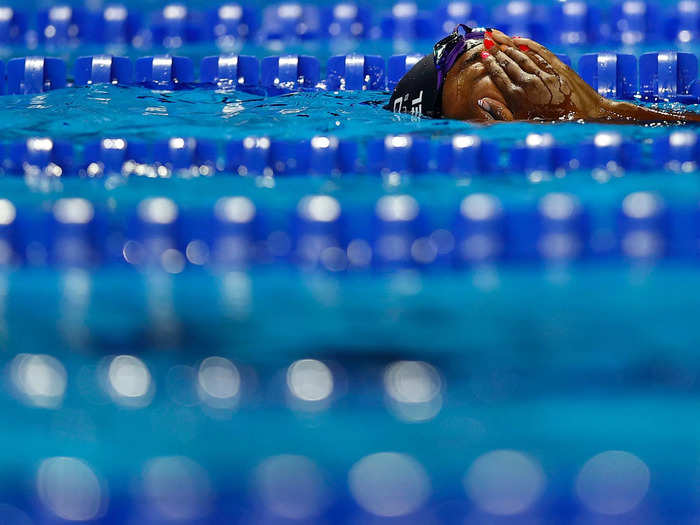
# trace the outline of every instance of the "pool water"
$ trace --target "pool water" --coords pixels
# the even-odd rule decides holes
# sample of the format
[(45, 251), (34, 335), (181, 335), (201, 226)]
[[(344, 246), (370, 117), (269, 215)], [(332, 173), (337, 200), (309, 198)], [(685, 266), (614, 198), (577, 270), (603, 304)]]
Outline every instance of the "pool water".
[[(698, 131), (693, 126), (523, 123), (476, 124), (393, 114), (381, 108), (389, 93), (308, 91), (275, 96), (201, 87), (161, 92), (140, 87), (96, 85), (0, 98), (0, 143), (6, 146), (40, 136), (71, 143), (75, 151), (74, 166), (57, 177), (46, 173), (17, 175), (4, 163), (0, 197), (15, 204), (27, 240), (21, 258), (0, 271), (0, 344), (4, 374), (0, 402), (7, 425), (0, 436), (0, 523), (62, 523), (64, 518), (105, 523), (371, 523), (691, 523), (698, 512), (697, 365), (697, 239), (691, 230), (700, 193), (696, 168), (674, 173), (654, 164), (654, 142), (676, 131)], [(431, 261), (393, 266), (354, 265), (350, 254), (323, 264), (299, 264), (290, 247), (303, 227), (293, 219), (304, 196), (326, 194), (342, 205), (348, 235), (372, 236), (374, 205), (385, 195), (412, 195), (424, 216), (428, 235), (456, 235), (455, 218), (465, 197), (476, 194), (496, 195), (511, 219), (552, 193), (572, 194), (586, 210), (591, 242), (582, 257), (552, 259), (531, 255), (475, 264), (457, 263), (438, 245)], [(253, 264), (225, 266), (178, 246), (153, 265), (131, 256), (125, 248), (135, 209), (147, 198), (168, 198), (183, 218), (182, 229), (200, 227), (198, 216), (225, 196), (247, 196), (263, 218), (268, 252)], [(327, 135), (361, 146), (356, 170), (319, 175), (242, 174), (226, 165), (226, 144), (252, 137), (299, 142)], [(149, 170), (91, 176), (83, 159), (90, 144), (105, 138), (150, 143), (177, 136), (215, 143), (217, 156), (212, 170)], [(640, 168), (580, 169), (571, 162), (566, 170), (523, 172), (512, 164), (510, 152), (532, 135), (548, 137), (571, 150), (610, 131), (639, 146)], [(620, 202), (637, 192), (660, 196), (673, 215), (667, 258), (650, 248), (649, 256), (623, 256), (611, 237), (618, 227)], [(86, 199), (103, 222), (94, 242), (103, 251), (89, 264), (58, 264), (44, 216), (66, 197)], [(428, 141), (432, 159), (425, 172), (377, 173), (368, 168), (367, 142), (401, 134)], [(498, 146), (486, 173), (446, 173), (437, 168), (437, 145), (461, 133)], [(427, 49), (420, 43), (365, 42), (359, 45), (304, 44), (284, 48), (325, 58), (351, 49), (384, 55)], [(219, 51), (206, 45), (177, 50), (196, 59)], [(247, 44), (240, 51), (262, 57), (280, 50)], [(69, 63), (92, 48), (57, 50)], [(7, 48), (2, 58), (27, 55), (22, 48)], [(666, 103), (665, 109), (696, 111), (698, 107)], [(154, 237), (177, 234), (154, 227)], [(121, 49), (129, 57), (144, 55), (140, 50)]]

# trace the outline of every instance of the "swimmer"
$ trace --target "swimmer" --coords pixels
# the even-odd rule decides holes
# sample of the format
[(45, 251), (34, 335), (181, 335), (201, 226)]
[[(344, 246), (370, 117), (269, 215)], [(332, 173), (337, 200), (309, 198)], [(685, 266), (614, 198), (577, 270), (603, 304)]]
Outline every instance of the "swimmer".
[(700, 115), (692, 112), (678, 113), (664, 111), (602, 97), (575, 72), (544, 46), (528, 38), (510, 37), (497, 30), (459, 25), (453, 33), (435, 44), (434, 52), (420, 60), (398, 83), (386, 109), (439, 118), (447, 118), (471, 121), (508, 121), (521, 120), (566, 121), (578, 120), (623, 123), (679, 122), (700, 122)]

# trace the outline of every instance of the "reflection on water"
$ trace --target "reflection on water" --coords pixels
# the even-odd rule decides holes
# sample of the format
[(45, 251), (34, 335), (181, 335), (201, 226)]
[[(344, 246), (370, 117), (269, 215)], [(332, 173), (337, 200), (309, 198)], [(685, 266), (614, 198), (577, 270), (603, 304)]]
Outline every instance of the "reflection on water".
[[(365, 138), (387, 134), (408, 133), (446, 134), (460, 132), (475, 132), (486, 139), (508, 142), (520, 138), (533, 131), (541, 132), (544, 125), (557, 141), (576, 141), (600, 131), (614, 128), (624, 135), (639, 139), (650, 138), (668, 132), (664, 126), (639, 127), (570, 123), (551, 125), (546, 124), (514, 123), (486, 126), (446, 120), (434, 120), (394, 114), (381, 108), (389, 95), (377, 92), (316, 92), (294, 93), (270, 97), (242, 92), (200, 88), (170, 92), (134, 87), (100, 85), (81, 88), (71, 88), (30, 96), (5, 96), (0, 111), (0, 141), (40, 135), (81, 141), (106, 136), (155, 139), (177, 135), (224, 140), (253, 135), (283, 138), (298, 138), (330, 133), (340, 137)], [(675, 105), (664, 106), (673, 109)]]

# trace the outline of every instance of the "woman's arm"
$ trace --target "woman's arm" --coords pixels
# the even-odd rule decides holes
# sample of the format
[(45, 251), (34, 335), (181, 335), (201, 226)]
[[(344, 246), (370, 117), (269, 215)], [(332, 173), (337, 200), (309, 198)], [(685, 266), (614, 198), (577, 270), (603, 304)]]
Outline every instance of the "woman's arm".
[(602, 107), (603, 114), (600, 120), (623, 123), (636, 122), (700, 122), (700, 114), (693, 112), (682, 112), (678, 113), (649, 108), (631, 103), (611, 100), (603, 99)]

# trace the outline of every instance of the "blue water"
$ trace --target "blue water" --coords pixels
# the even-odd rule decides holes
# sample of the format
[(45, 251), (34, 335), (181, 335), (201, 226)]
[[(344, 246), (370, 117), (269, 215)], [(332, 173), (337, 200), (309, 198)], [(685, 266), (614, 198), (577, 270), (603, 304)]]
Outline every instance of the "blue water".
[[(695, 412), (698, 369), (693, 350), (700, 336), (693, 319), (700, 281), (693, 260), (680, 263), (591, 262), (561, 266), (532, 265), (337, 275), (278, 266), (233, 273), (192, 267), (176, 274), (118, 266), (84, 270), (25, 267), (1, 275), (0, 313), (7, 377), (0, 401), (11, 424), (3, 434), (0, 464), (10, 477), (2, 486), (7, 502), (34, 517), (52, 513), (34, 499), (36, 466), (47, 457), (69, 456), (83, 459), (105, 484), (103, 521), (159, 520), (138, 506), (141, 500), (158, 509), (144, 479), (154, 457), (186, 456), (206, 470), (205, 482), (178, 459), (168, 459), (194, 487), (182, 511), (186, 516), (245, 523), (273, 520), (254, 482), (259, 463), (283, 453), (310, 457), (323, 474), (326, 501), (316, 509), (331, 522), (366, 518), (349, 491), (346, 478), (355, 461), (382, 450), (407, 454), (419, 461), (430, 479), (430, 498), (406, 518), (412, 522), (486, 520), (465, 495), (461, 480), (476, 458), (495, 449), (516, 449), (535, 459), (548, 482), (522, 519), (560, 520), (587, 511), (571, 488), (584, 462), (603, 450), (623, 450), (638, 457), (649, 468), (652, 484), (627, 518), (654, 515), (652, 522), (676, 523), (697, 512), (690, 488), (697, 473), (688, 462), (697, 455)], [(272, 97), (200, 89), (161, 93), (135, 87), (93, 87), (3, 98), (0, 135), (6, 142), (39, 135), (70, 140), (79, 152), (88, 141), (104, 137), (153, 140), (178, 134), (222, 141), (254, 135), (298, 140), (320, 134), (363, 140), (393, 132), (437, 138), (468, 131), (499, 144), (504, 150), (530, 132), (551, 133), (559, 141), (572, 145), (607, 129), (643, 143), (676, 128), (579, 124), (498, 124), (487, 126), (393, 115), (374, 103), (387, 99), (383, 93), (301, 93)], [(477, 191), (493, 192), (506, 202), (529, 201), (549, 191), (571, 191), (596, 210), (634, 190), (660, 191), (670, 202), (693, 204), (698, 196), (695, 174), (629, 173), (601, 182), (582, 172), (534, 183), (522, 174), (505, 174), (507, 159), (501, 177), (458, 179), (445, 173), (405, 178), (392, 186), (376, 176), (282, 177), (266, 186), (257, 178), (223, 174), (196, 178), (69, 178), (41, 187), (11, 175), (0, 179), (3, 197), (36, 208), (61, 197), (78, 196), (116, 210), (150, 196), (168, 196), (184, 208), (211, 205), (221, 195), (246, 195), (268, 209), (291, 210), (306, 193), (326, 192), (344, 201), (369, 204), (386, 192), (406, 191), (447, 217), (464, 195)], [(392, 404), (381, 379), (386, 365), (400, 359), (428, 361), (442, 377), (436, 413), (414, 422)], [(36, 407), (40, 402), (13, 387), (13, 357), (18, 352), (50, 354), (63, 363), (68, 385), (58, 407)], [(317, 358), (333, 366), (334, 390), (328, 401), (317, 406), (295, 405), (285, 385), (286, 366), (300, 358)], [(197, 366), (212, 354), (230, 358), (241, 372), (241, 390), (230, 408), (213, 409), (197, 389)], [(138, 355), (149, 368), (151, 393), (133, 407), (104, 385), (105, 360), (119, 354)], [(176, 504), (166, 498), (163, 513)]]
[[(600, 131), (614, 131), (641, 143), (685, 126), (679, 125), (661, 126), (657, 125), (641, 126), (570, 123), (543, 124), (515, 123), (478, 124), (440, 119), (430, 119), (390, 113), (381, 107), (388, 99), (388, 94), (380, 92), (331, 92), (321, 91), (294, 93), (271, 97), (241, 92), (202, 88), (177, 91), (158, 91), (137, 87), (97, 85), (71, 88), (34, 95), (9, 95), (3, 97), (1, 132), (4, 141), (40, 136), (76, 141), (74, 147), (81, 148), (86, 141), (107, 137), (156, 141), (176, 136), (215, 140), (220, 142), (252, 136), (263, 136), (282, 139), (308, 139), (316, 135), (334, 135), (341, 139), (370, 139), (392, 134), (410, 133), (433, 138), (447, 138), (457, 133), (477, 133), (482, 139), (494, 141), (504, 146), (523, 139), (529, 133), (550, 133), (558, 142), (574, 145), (593, 136)], [(657, 107), (678, 111), (694, 111), (695, 105), (663, 103)]]
[[(276, 261), (246, 270), (205, 266), (131, 267), (124, 263), (72, 268), (52, 266), (40, 244), (27, 263), (0, 271), (0, 364), (5, 370), (0, 396), (5, 423), (0, 439), (0, 505), (0, 523), (63, 523), (59, 511), (108, 523), (258, 523), (286, 523), (274, 503), (308, 502), (302, 523), (397, 523), (690, 523), (700, 509), (697, 497), (698, 329), (696, 319), (700, 278), (695, 257), (630, 261), (614, 256), (557, 265), (542, 260), (455, 268), (450, 264), (390, 271), (332, 272)], [(604, 232), (616, 222), (613, 211), (625, 195), (638, 191), (657, 192), (674, 208), (694, 209), (700, 199), (697, 172), (674, 173), (656, 169), (615, 173), (603, 178), (581, 170), (535, 180), (509, 169), (507, 151), (530, 133), (550, 133), (558, 143), (575, 145), (609, 130), (641, 145), (645, 158), (651, 158), (652, 140), (691, 126), (630, 126), (573, 123), (481, 125), (392, 114), (380, 108), (388, 93), (308, 92), (272, 97), (210, 89), (159, 92), (138, 87), (94, 86), (1, 98), (0, 143), (40, 136), (72, 142), (79, 159), (86, 144), (105, 137), (152, 141), (178, 136), (225, 142), (250, 136), (295, 140), (326, 134), (362, 142), (400, 132), (436, 141), (471, 132), (498, 145), (503, 153), (491, 177), (457, 177), (442, 172), (390, 179), (364, 173), (327, 177), (243, 177), (224, 171), (209, 177), (70, 177), (37, 181), (7, 174), (0, 178), (0, 194), (22, 209), (47, 211), (58, 198), (83, 197), (121, 222), (144, 197), (167, 196), (184, 211), (211, 207), (221, 195), (249, 196), (274, 225), (283, 224), (305, 194), (325, 193), (366, 212), (382, 194), (408, 193), (448, 229), (461, 198), (476, 191), (497, 195), (507, 206), (531, 204), (550, 191), (574, 193), (592, 213), (594, 226)], [(428, 496), (413, 495), (402, 517), (384, 520), (367, 512), (347, 476), (361, 458), (389, 450), (415, 458), (426, 472), (415, 481)], [(537, 467), (524, 473), (525, 486), (542, 485), (514, 518), (488, 516), (478, 492), (466, 494), (463, 479), (477, 458), (500, 448), (521, 451)], [(622, 522), (594, 510), (604, 497), (575, 488), (584, 464), (597, 454), (611, 450), (627, 452), (592, 480), (602, 487), (609, 478), (623, 480), (608, 490), (621, 501)], [(288, 383), (289, 365), (305, 357), (325, 362), (333, 379), (331, 392), (316, 402), (297, 399)], [(430, 363), (414, 379), (419, 390), (427, 381), (435, 390), (428, 401), (398, 402), (387, 385), (387, 366), (403, 360)], [(217, 398), (206, 393), (200, 367), (211, 355), (227, 357), (240, 379), (237, 389)], [(313, 44), (287, 47), (284, 52), (307, 52), (322, 58), (353, 49), (385, 55), (426, 48), (366, 41), (358, 46)], [(261, 463), (282, 454), (303, 455), (317, 467), (296, 463), (271, 490), (260, 489)], [(99, 498), (89, 475), (66, 468), (61, 478), (40, 478), (42, 460), (65, 456), (81, 458), (99, 479)], [(124, 376), (108, 376), (117, 354), (141, 358)], [(70, 60), (94, 50), (85, 47), (48, 53)], [(493, 467), (505, 485), (518, 465), (506, 463)], [(195, 58), (218, 52), (208, 45), (177, 51)], [(100, 509), (81, 513), (71, 496), (78, 493)], [(164, 476), (153, 481), (153, 458), (168, 457)], [(38, 480), (68, 489), (54, 498), (43, 493)], [(262, 57), (280, 50), (247, 45), (241, 51)], [(20, 354), (41, 354), (28, 376)], [(649, 470), (648, 487), (643, 481), (636, 460)], [(23, 56), (26, 50), (12, 47), (2, 57)], [(143, 50), (116, 49), (134, 58)], [(232, 388), (230, 375), (217, 388)], [(385, 466), (389, 474), (405, 464)]]

